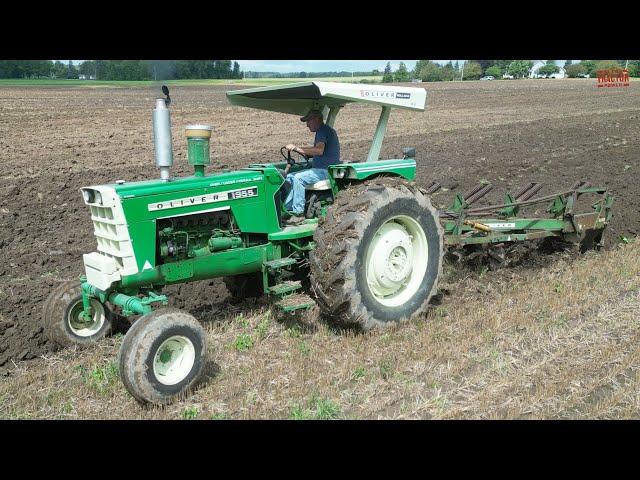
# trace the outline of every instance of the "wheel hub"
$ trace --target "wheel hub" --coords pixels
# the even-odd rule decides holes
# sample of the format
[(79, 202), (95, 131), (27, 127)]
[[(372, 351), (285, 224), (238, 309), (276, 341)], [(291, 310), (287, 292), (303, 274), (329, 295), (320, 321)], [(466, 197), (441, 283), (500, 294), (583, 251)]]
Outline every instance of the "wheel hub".
[(393, 307), (402, 305), (411, 299), (419, 289), (426, 272), (428, 253), (428, 247), (424, 230), (416, 220), (406, 215), (399, 215), (388, 220), (380, 227), (373, 237), (366, 251), (366, 280), (370, 291), (376, 300), (386, 306)]
[(169, 338), (161, 343), (154, 357), (153, 366), (154, 373), (159, 382), (165, 385), (174, 385), (185, 379), (191, 371), (195, 362), (195, 348), (191, 340), (184, 336), (177, 335)]
[(87, 319), (84, 314), (84, 308), (81, 300), (70, 308), (67, 319), (68, 325), (72, 332), (74, 334), (80, 337), (88, 337), (93, 335), (101, 329), (105, 322), (106, 318), (104, 307), (100, 302), (95, 299), (91, 299), (91, 315)]
[(370, 267), (372, 274), (368, 280), (370, 285), (376, 292), (382, 295), (389, 295), (401, 288), (411, 274), (413, 251), (411, 236), (402, 225), (392, 222), (388, 222), (377, 232), (372, 247)]

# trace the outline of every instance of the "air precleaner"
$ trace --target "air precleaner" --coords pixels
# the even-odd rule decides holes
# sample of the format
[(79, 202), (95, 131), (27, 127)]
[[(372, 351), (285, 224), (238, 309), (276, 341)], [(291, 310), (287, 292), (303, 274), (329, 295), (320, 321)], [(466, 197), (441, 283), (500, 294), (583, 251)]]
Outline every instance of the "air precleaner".
[(194, 166), (195, 176), (200, 177), (204, 176), (204, 170), (205, 166), (210, 165), (210, 139), (212, 131), (212, 127), (207, 125), (198, 124), (188, 125), (185, 129), (188, 147), (188, 163)]

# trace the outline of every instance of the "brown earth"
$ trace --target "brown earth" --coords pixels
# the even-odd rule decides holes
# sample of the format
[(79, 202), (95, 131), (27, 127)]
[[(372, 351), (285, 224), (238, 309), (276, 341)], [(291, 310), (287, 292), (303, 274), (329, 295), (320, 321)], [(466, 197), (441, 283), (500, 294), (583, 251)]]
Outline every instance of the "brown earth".
[[(111, 182), (117, 179), (138, 180), (159, 176), (153, 164), (151, 110), (159, 89), (143, 88), (30, 88), (0, 87), (0, 280), (0, 367), (37, 357), (52, 351), (40, 327), (41, 306), (49, 291), (61, 279), (73, 278), (82, 273), (81, 255), (96, 248), (89, 216), (78, 191), (81, 186)], [(417, 147), (418, 183), (424, 185), (436, 179), (450, 190), (433, 198), (441, 207), (450, 200), (452, 188), (466, 190), (482, 179), (498, 186), (485, 200), (499, 200), (505, 189), (516, 188), (530, 180), (544, 183), (542, 194), (564, 189), (580, 178), (610, 189), (616, 197), (613, 221), (606, 236), (609, 247), (621, 236), (630, 237), (640, 233), (639, 161), (640, 153), (640, 81), (625, 89), (597, 89), (593, 80), (427, 83), (427, 110), (423, 113), (393, 111), (381, 157), (397, 157), (403, 146)], [(213, 170), (239, 167), (251, 162), (277, 160), (279, 147), (288, 142), (307, 144), (311, 136), (295, 117), (228, 106), (224, 94), (228, 86), (176, 87), (172, 89), (172, 116), (176, 175), (188, 173), (182, 127), (189, 123), (202, 122), (214, 125), (212, 144)], [(341, 113), (336, 124), (346, 162), (364, 159), (377, 118), (376, 108), (352, 104)], [(176, 304), (196, 313), (223, 310), (228, 296), (220, 280), (173, 287), (170, 291)]]

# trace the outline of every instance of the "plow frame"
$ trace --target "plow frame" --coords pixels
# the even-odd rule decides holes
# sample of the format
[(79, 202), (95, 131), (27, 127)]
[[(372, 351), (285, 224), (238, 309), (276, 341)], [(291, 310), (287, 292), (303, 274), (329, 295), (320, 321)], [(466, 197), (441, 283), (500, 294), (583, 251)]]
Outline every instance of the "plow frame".
[[(612, 215), (611, 210), (614, 198), (605, 188), (591, 187), (581, 182), (569, 190), (540, 197), (515, 200), (518, 196), (507, 193), (503, 204), (472, 208), (460, 193), (457, 194), (453, 204), (450, 208), (439, 212), (444, 229), (446, 246), (459, 246), (535, 240), (551, 237), (557, 237), (567, 242), (580, 243), (587, 237), (596, 239), (596, 243), (600, 245), (602, 234)], [(550, 202), (546, 210), (552, 218), (528, 218), (517, 216), (521, 207), (529, 206)], [(585, 213), (574, 213), (578, 198), (586, 194), (601, 195), (591, 206), (593, 211)], [(477, 188), (473, 191), (482, 193), (481, 189)], [(538, 190), (532, 187), (529, 191)], [(535, 187), (540, 184), (530, 184)]]

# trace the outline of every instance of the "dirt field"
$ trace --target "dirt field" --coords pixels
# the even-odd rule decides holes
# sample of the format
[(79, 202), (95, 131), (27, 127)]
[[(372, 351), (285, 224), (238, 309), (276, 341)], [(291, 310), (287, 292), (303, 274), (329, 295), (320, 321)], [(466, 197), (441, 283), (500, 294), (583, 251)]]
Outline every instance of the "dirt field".
[[(97, 363), (95, 352), (113, 353), (118, 339), (107, 340), (97, 351), (52, 353), (40, 326), (41, 304), (55, 283), (82, 274), (81, 255), (96, 248), (89, 216), (78, 191), (79, 187), (122, 179), (130, 181), (158, 177), (153, 161), (151, 113), (159, 88), (28, 88), (0, 88), (0, 254), (0, 382), (23, 385), (31, 375), (42, 379), (51, 368), (51, 359), (83, 359), (88, 367)], [(393, 111), (381, 157), (398, 157), (403, 146), (417, 147), (418, 184), (438, 180), (450, 191), (434, 196), (434, 202), (444, 207), (454, 189), (466, 190), (482, 179), (497, 186), (485, 201), (499, 200), (506, 189), (518, 187), (532, 180), (545, 184), (541, 194), (563, 189), (582, 179), (609, 188), (616, 197), (613, 222), (606, 235), (608, 248), (613, 248), (621, 236), (630, 238), (640, 233), (640, 81), (624, 89), (597, 89), (593, 80), (427, 83), (427, 110), (423, 113)], [(307, 144), (311, 135), (295, 117), (228, 106), (224, 95), (225, 87), (176, 87), (171, 92), (175, 174), (189, 174), (182, 126), (200, 121), (214, 125), (212, 156), (215, 169), (235, 168), (251, 162), (277, 160), (279, 147), (288, 142)], [(291, 335), (288, 326), (272, 324), (254, 350), (238, 355), (236, 368), (269, 369), (271, 364), (257, 357), (259, 350), (276, 352), (287, 342), (302, 350), (309, 347), (330, 364), (351, 363), (345, 356), (350, 348), (370, 350), (369, 342), (396, 356), (404, 349), (424, 348), (399, 339), (409, 338), (420, 325), (403, 326), (393, 332), (356, 337), (325, 330)], [(490, 272), (478, 279), (478, 272), (447, 272), (446, 294), (440, 309), (467, 312), (470, 305), (482, 305), (484, 292), (510, 278), (523, 288), (530, 288), (531, 277), (541, 279), (573, 266), (564, 253), (526, 260), (504, 272)], [(220, 281), (171, 288), (176, 306), (185, 307), (204, 321), (213, 337), (228, 331), (239, 335), (227, 312), (228, 295)], [(365, 158), (378, 113), (369, 106), (347, 106), (336, 121), (345, 161), (356, 161)], [(498, 410), (491, 402), (492, 377), (481, 377), (490, 388), (474, 393), (486, 403), (450, 402), (454, 410), (415, 410), (407, 417), (514, 417), (526, 410), (523, 401)], [(199, 409), (235, 417), (287, 417), (287, 408), (305, 411), (325, 397), (300, 397), (301, 405), (269, 409), (247, 407), (244, 396), (235, 409), (233, 397), (205, 399), (203, 391), (215, 398), (217, 389), (211, 385), (198, 394), (199, 402), (221, 402), (224, 406)], [(344, 416), (382, 418), (406, 417), (392, 391), (386, 390), (391, 407), (382, 403), (358, 410), (349, 399), (333, 399)], [(291, 381), (312, 382), (313, 377), (301, 372), (302, 377), (275, 378), (270, 386), (251, 384), (254, 398), (287, 387)], [(429, 351), (418, 361), (425, 365), (455, 365), (458, 359), (442, 351)], [(528, 407), (544, 418), (559, 412), (571, 417), (569, 404), (552, 409), (540, 390), (535, 398), (545, 408)], [(259, 323), (238, 327), (249, 329), (259, 324), (264, 304), (236, 305), (238, 313)], [(511, 346), (487, 340), (502, 359)], [(123, 402), (135, 405), (121, 386), (113, 387)], [(72, 410), (68, 416), (101, 416), (89, 410)], [(0, 392), (0, 400), (15, 396), (18, 392), (8, 387)], [(461, 327), (449, 325), (447, 334), (453, 343)], [(148, 418), (166, 415), (140, 410), (133, 417)], [(637, 351), (625, 359), (633, 372), (637, 365)], [(220, 381), (230, 374), (230, 365), (220, 365)], [(640, 409), (626, 406), (627, 414), (638, 417)], [(599, 410), (583, 410), (594, 415), (609, 415)], [(428, 395), (417, 387), (409, 395)], [(357, 385), (375, 390), (375, 382)], [(542, 349), (536, 353), (544, 363), (546, 355)], [(580, 395), (572, 397), (580, 412)], [(636, 299), (638, 290), (630, 289), (628, 295)], [(398, 359), (389, 360), (396, 372)], [(531, 375), (540, 375), (530, 363)], [(544, 335), (537, 325), (532, 333)], [(507, 289), (500, 298), (508, 302)], [(48, 415), (39, 410), (31, 415)]]

